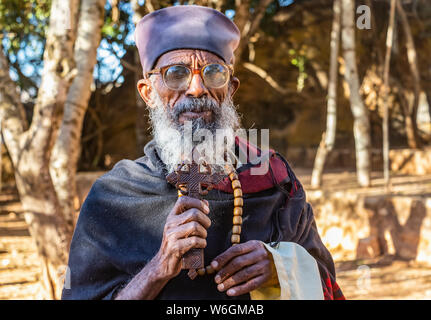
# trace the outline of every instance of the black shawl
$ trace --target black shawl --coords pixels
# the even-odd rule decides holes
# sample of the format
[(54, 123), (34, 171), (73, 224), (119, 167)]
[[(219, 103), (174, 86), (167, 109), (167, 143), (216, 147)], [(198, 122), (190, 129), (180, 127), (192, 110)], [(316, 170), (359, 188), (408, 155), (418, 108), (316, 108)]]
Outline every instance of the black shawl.
[[(166, 218), (177, 199), (177, 193), (174, 187), (166, 183), (166, 170), (157, 153), (157, 148), (153, 140), (145, 148), (145, 156), (134, 161), (124, 160), (117, 163), (112, 170), (100, 177), (93, 185), (81, 209), (71, 244), (68, 267), (69, 285), (63, 289), (62, 299), (112, 299), (155, 255), (159, 249)], [(321, 242), (316, 226), (311, 206), (306, 202), (304, 190), (287, 163), (281, 156), (272, 152), (270, 156), (270, 171), (263, 177), (249, 175), (251, 164), (242, 166), (238, 171), (244, 193), (243, 222), (241, 242), (256, 239), (267, 243), (281, 241), (292, 241), (302, 246), (317, 260), (326, 299), (336, 298), (342, 294), (336, 286), (334, 265), (330, 254)], [(208, 230), (207, 245), (205, 252), (205, 266), (229, 247), (232, 227), (233, 197), (228, 185), (223, 183), (216, 189), (211, 190), (205, 198), (209, 201), (212, 224)], [(183, 270), (178, 276), (170, 280), (157, 297), (159, 299), (250, 299), (249, 294), (238, 297), (230, 297), (218, 291), (212, 276), (207, 275), (190, 280), (187, 275), (187, 271)]]

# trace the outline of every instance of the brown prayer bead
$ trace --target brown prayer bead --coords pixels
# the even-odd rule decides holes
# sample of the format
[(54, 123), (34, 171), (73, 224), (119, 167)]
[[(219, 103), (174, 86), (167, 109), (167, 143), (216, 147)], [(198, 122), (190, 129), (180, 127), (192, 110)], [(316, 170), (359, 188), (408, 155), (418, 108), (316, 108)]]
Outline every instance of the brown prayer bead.
[(242, 197), (243, 193), (242, 195), (242, 191), (239, 187), (238, 189), (234, 189), (234, 197), (237, 198)]
[(233, 180), (232, 183), (232, 187), (234, 190), (237, 189), (241, 188), (241, 184), (239, 180)]
[(242, 223), (242, 217), (240, 216), (234, 216), (233, 219), (233, 224), (236, 225), (241, 225)]
[(232, 232), (233, 234), (237, 234), (240, 235), (241, 233), (241, 226), (239, 225), (234, 225), (232, 228)]
[(201, 276), (203, 276), (204, 275), (206, 270), (204, 269), (206, 268), (201, 268), (199, 269), (198, 269), (197, 273)]
[(234, 206), (237, 207), (243, 206), (243, 198), (235, 198), (234, 201)]
[(231, 172), (229, 175), (229, 177), (231, 181), (238, 180), (238, 176), (235, 172)]
[(212, 265), (208, 265), (206, 268), (206, 272), (207, 274), (211, 274), (214, 273), (215, 270), (210, 266)]
[(240, 243), (240, 235), (234, 234), (231, 236), (231, 243)]
[(243, 211), (242, 207), (235, 207), (233, 211), (234, 216), (241, 216), (243, 212)]

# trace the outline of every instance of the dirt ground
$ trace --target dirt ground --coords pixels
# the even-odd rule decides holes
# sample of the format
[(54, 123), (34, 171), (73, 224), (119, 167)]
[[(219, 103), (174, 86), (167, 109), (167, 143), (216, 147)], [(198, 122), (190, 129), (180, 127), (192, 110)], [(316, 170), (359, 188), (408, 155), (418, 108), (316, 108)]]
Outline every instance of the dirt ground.
[[(336, 261), (337, 280), (347, 299), (431, 299), (431, 267), (414, 263), (402, 261), (394, 261), (390, 256), (368, 261)], [(39, 282), (41, 268), (38, 259), (35, 245), (29, 234), (26, 224), (22, 215), (20, 205), (16, 195), (4, 191), (0, 196), (0, 300), (13, 299), (43, 299)]]
[(337, 276), (337, 282), (340, 286), (347, 299), (356, 300), (380, 300), (397, 299), (420, 300), (427, 300), (431, 299), (431, 267), (403, 261), (394, 261), (389, 257), (382, 262), (378, 261), (344, 262), (336, 262)]

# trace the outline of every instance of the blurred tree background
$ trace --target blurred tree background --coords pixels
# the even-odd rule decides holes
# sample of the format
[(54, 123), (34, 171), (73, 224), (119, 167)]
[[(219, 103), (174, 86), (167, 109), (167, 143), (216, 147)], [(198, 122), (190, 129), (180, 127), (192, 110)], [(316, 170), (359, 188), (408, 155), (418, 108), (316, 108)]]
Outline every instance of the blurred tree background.
[[(325, 124), (325, 111), (329, 64), (329, 47), (332, 16), (332, 0), (294, 1), (269, 1), (258, 29), (249, 37), (235, 70), (241, 81), (241, 86), (235, 100), (243, 116), (244, 127), (271, 128), (271, 145), (285, 154), (288, 147), (317, 147)], [(135, 158), (142, 155), (142, 147), (150, 138), (147, 120), (137, 120), (135, 74), (140, 72), (139, 63), (136, 59), (133, 32), (134, 1), (107, 1), (101, 42), (95, 67), (91, 98), (85, 118), (82, 136), (82, 150), (78, 170), (107, 170), (121, 158)], [(14, 1), (8, 0), (0, 3), (0, 25), (2, 29), (3, 43), (13, 78), (19, 86), (29, 120), (40, 83), (46, 32), (51, 0)], [(356, 30), (357, 56), (359, 72), (364, 98), (370, 113), (372, 145), (377, 147), (381, 145), (381, 115), (378, 109), (379, 86), (381, 85), (386, 33), (389, 14), (389, 1), (357, 1), (357, 5), (368, 4), (372, 9), (372, 26), (370, 30)], [(392, 74), (394, 89), (391, 128), (391, 145), (395, 147), (407, 145), (402, 107), (403, 91), (413, 90), (403, 33), (398, 26), (394, 45)], [(430, 74), (428, 56), (430, 51), (431, 9), (427, 1), (403, 1), (409, 20), (418, 54), (423, 90), (430, 96)], [(336, 147), (348, 147), (353, 145), (352, 118), (348, 101), (340, 81), (339, 104)], [(256, 8), (261, 1), (188, 1), (195, 4), (214, 6), (235, 20), (236, 5)], [(154, 9), (181, 3), (187, 4), (187, 1), (154, 1), (149, 5), (142, 1), (136, 1), (141, 16)], [(262, 70), (274, 82), (264, 80), (257, 70), (245, 67), (243, 62), (253, 64)], [(419, 131), (419, 139), (428, 142), (428, 135)], [(339, 70), (343, 73), (343, 60)], [(135, 128), (138, 123), (144, 128)]]
[[(16, 183), (22, 200), (31, 188), (42, 194), (28, 197), (29, 224), (37, 224), (38, 210), (52, 211), (52, 225), (66, 224), (65, 232), (70, 236), (76, 213), (81, 205), (76, 200), (75, 171), (107, 171), (122, 158), (134, 159), (143, 155), (143, 147), (151, 138), (147, 112), (136, 90), (136, 81), (141, 78), (141, 69), (133, 37), (134, 25), (143, 15), (160, 8), (181, 4), (193, 4), (209, 6), (221, 11), (236, 22), (242, 33), (241, 44), (237, 52), (235, 72), (242, 84), (235, 97), (245, 128), (270, 128), (270, 144), (296, 165), (306, 164), (296, 150), (317, 149), (326, 126), (327, 102), (329, 79), (331, 31), (333, 27), (334, 0), (203, 0), (199, 1), (77, 0), (5, 0), (0, 2), (0, 99), (3, 140), (5, 144), (1, 163), (2, 183)], [(419, 105), (431, 107), (431, 7), (428, 0), (396, 0), (400, 6), (395, 21), (388, 94), (390, 146), (394, 148), (408, 147), (419, 148), (429, 145), (431, 139), (429, 127), (421, 125), (418, 113)], [(371, 9), (371, 29), (354, 28), (356, 61), (361, 97), (366, 108), (369, 125), (370, 148), (382, 149), (383, 90), (383, 72), (390, 7), (390, 0), (341, 0), (355, 8), (365, 4)], [(349, 84), (345, 77), (346, 65), (341, 42), (336, 75), (336, 128), (334, 148), (351, 150), (354, 155), (355, 146)], [(31, 232), (39, 242), (39, 252), (49, 260), (59, 260), (55, 267), (65, 262), (64, 248), (52, 248), (52, 256), (40, 241), (50, 236), (35, 226)], [(64, 34), (58, 34), (52, 12), (65, 15), (60, 6), (71, 8), (70, 27)], [(50, 128), (37, 144), (26, 132), (43, 132), (45, 118), (50, 120)], [(57, 90), (55, 96), (41, 89), (48, 78), (47, 74), (52, 74)], [(371, 160), (371, 170), (382, 170), (382, 157), (381, 153)], [(418, 75), (414, 71), (409, 55), (416, 51)], [(36, 197), (46, 203), (39, 208), (31, 207)], [(28, 169), (32, 158), (38, 164), (30, 175)], [(66, 58), (54, 59), (56, 50), (65, 54)], [(54, 276), (47, 266), (47, 281)], [(354, 13), (354, 26), (361, 14)], [(51, 60), (56, 67), (46, 71)]]

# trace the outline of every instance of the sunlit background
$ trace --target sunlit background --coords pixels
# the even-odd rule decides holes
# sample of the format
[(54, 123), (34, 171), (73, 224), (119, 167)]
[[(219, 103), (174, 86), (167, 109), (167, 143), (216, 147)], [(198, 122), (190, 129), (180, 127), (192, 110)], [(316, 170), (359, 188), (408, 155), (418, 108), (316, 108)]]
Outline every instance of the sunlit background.
[[(41, 210), (49, 215), (54, 208), (62, 212), (66, 233), (70, 233), (82, 203), (94, 180), (122, 159), (135, 159), (143, 155), (143, 147), (151, 138), (147, 111), (136, 90), (136, 83), (142, 76), (133, 36), (135, 22), (150, 11), (167, 6), (185, 4), (198, 4), (212, 7), (223, 12), (238, 25), (242, 33), (240, 53), (236, 56), (235, 73), (242, 83), (234, 98), (245, 128), (270, 129), (270, 146), (287, 158), (306, 189), (307, 199), (312, 205), (321, 237), (336, 262), (338, 281), (348, 299), (431, 299), (431, 63), (431, 7), (428, 0), (283, 0), (206, 0), (198, 1), (78, 0), (6, 0), (0, 2), (1, 57), (0, 64), (0, 124), (2, 132), (0, 159), (0, 299), (42, 299), (55, 297), (47, 288), (46, 279), (61, 275), (65, 249), (55, 248), (57, 260), (38, 254), (47, 243), (57, 245), (56, 237), (42, 239), (35, 233), (37, 221), (23, 213)], [(76, 48), (87, 48), (88, 54), (72, 53), (77, 72), (69, 83), (57, 75), (68, 69), (60, 62), (54, 71), (44, 70), (51, 49), (47, 49), (50, 27), (51, 5), (56, 1), (60, 4), (80, 3), (76, 18), (81, 34), (72, 28), (67, 34), (78, 39), (71, 44)], [(338, 49), (331, 61), (331, 33), (338, 22)], [(48, 80), (49, 71), (53, 74), (54, 97), (39, 90)], [(26, 132), (43, 133), (46, 123), (51, 128), (59, 126), (59, 130), (31, 140)], [(336, 4), (350, 4), (353, 11), (336, 16)], [(348, 28), (354, 31), (353, 50), (346, 50)], [(351, 85), (356, 80), (345, 72), (355, 65), (358, 89)], [(328, 151), (320, 168), (318, 147)], [(336, 105), (332, 120), (328, 117), (331, 100)], [(65, 114), (67, 127), (62, 124), (62, 109)], [(101, 35), (100, 42), (93, 40), (92, 35)], [(332, 131), (333, 142), (325, 145)], [(369, 13), (357, 8), (365, 4)], [(383, 135), (386, 122), (389, 135)], [(91, 3), (91, 11), (82, 11)], [(313, 169), (318, 180), (312, 181)], [(70, 89), (66, 97), (62, 89)], [(51, 220), (53, 228), (61, 229)], [(346, 17), (351, 17), (350, 28)]]

